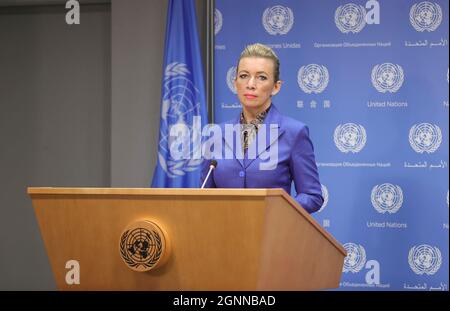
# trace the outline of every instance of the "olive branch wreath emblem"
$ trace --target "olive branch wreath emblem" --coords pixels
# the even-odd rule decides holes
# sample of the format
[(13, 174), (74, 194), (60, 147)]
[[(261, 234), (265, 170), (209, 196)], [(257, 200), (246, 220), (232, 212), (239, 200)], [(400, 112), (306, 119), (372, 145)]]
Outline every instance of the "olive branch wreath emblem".
[(151, 234), (155, 239), (156, 245), (156, 252), (147, 262), (143, 263), (139, 263), (134, 261), (129, 255), (129, 253), (126, 247), (126, 241), (129, 235), (130, 230), (126, 230), (123, 234), (121, 238), (120, 245), (120, 251), (122, 258), (126, 263), (129, 267), (136, 268), (136, 269), (143, 265), (146, 268), (151, 268), (158, 262), (161, 257), (163, 248), (161, 238), (159, 234), (155, 231), (151, 231), (151, 233), (147, 233), (147, 235)]
[[(197, 159), (193, 158), (189, 159), (166, 159), (164, 155), (160, 152), (158, 152), (158, 160), (163, 170), (167, 173), (168, 177), (173, 178), (184, 176), (189, 172), (197, 171), (199, 169), (199, 165), (203, 162), (203, 159)], [(165, 70), (165, 80), (167, 84), (170, 79), (180, 77), (186, 78), (190, 71), (187, 64), (175, 62), (168, 65)], [(162, 107), (162, 119), (167, 123), (167, 114), (171, 104), (170, 95), (169, 98), (163, 100)], [(192, 154), (201, 153), (201, 141), (200, 144), (194, 144)], [(190, 91), (194, 93), (199, 92), (189, 79), (188, 82), (192, 84), (193, 90)], [(167, 94), (171, 94), (169, 89)]]

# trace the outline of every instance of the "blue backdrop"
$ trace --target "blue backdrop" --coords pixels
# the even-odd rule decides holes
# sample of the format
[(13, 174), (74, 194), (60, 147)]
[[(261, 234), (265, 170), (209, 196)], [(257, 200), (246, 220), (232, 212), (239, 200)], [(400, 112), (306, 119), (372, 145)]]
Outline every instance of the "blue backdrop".
[(448, 22), (449, 18), (448, 1), (440, 0), (429, 2), (406, 0), (355, 1), (327, 0), (216, 0), (215, 21), (215, 123), (223, 122), (236, 116), (241, 108), (232, 86), (236, 61), (245, 45), (258, 42), (272, 46), (281, 61), (282, 90), (273, 100), (281, 112), (304, 122), (309, 125), (326, 202), (320, 211), (312, 216), (343, 244), (349, 254), (346, 258), (340, 286), (340, 290), (448, 290), (449, 269), (448, 192), (449, 125), (448, 104)]

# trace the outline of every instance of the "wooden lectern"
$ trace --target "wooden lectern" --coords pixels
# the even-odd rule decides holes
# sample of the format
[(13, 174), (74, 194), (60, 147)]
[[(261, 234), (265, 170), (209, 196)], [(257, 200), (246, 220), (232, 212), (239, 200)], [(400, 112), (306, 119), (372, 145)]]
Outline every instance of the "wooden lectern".
[[(314, 290), (338, 287), (346, 254), (345, 249), (282, 189), (144, 189), (82, 188), (28, 188), (57, 285), (60, 290), (274, 290)], [(68, 284), (66, 263), (75, 261), (79, 264), (79, 284)], [(155, 230), (129, 229), (130, 224), (145, 221), (152, 223), (161, 230), (159, 236)], [(157, 262), (160, 266), (145, 272), (138, 272), (140, 268), (149, 267)]]

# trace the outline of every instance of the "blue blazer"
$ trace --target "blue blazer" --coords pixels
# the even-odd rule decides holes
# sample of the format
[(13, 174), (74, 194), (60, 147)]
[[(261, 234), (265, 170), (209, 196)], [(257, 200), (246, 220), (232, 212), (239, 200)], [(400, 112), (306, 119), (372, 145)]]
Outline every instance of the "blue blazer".
[[(323, 203), (320, 183), (314, 153), (313, 145), (309, 137), (309, 128), (300, 121), (281, 115), (273, 103), (264, 121), (267, 131), (266, 149), (256, 153), (256, 158), (248, 159), (247, 151), (244, 158), (237, 156), (237, 148), (232, 148), (236, 143), (236, 134), (231, 138), (224, 135), (225, 124), (239, 125), (239, 115), (237, 118), (219, 125), (223, 132), (222, 151), (222, 158), (215, 158), (218, 164), (207, 181), (205, 188), (281, 188), (290, 193), (293, 180), (297, 194), (294, 198), (307, 212), (312, 213), (320, 209)], [(275, 141), (278, 145), (278, 162), (274, 170), (260, 170), (260, 164), (267, 161), (267, 154), (262, 156), (264, 151), (269, 152), (269, 148), (273, 148)], [(205, 159), (202, 165), (201, 184), (202, 184), (208, 172), (211, 160)], [(269, 135), (269, 124), (277, 124), (278, 130), (277, 138)], [(230, 160), (224, 158), (226, 148), (235, 152)], [(252, 143), (257, 144), (257, 139)]]

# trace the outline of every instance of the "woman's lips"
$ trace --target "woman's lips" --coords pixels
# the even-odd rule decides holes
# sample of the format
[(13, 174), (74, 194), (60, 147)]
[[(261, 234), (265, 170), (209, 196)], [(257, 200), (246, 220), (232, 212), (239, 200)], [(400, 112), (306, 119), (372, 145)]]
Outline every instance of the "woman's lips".
[(250, 94), (244, 94), (244, 97), (247, 99), (256, 99), (257, 97), (257, 96)]

